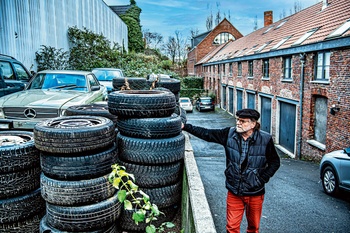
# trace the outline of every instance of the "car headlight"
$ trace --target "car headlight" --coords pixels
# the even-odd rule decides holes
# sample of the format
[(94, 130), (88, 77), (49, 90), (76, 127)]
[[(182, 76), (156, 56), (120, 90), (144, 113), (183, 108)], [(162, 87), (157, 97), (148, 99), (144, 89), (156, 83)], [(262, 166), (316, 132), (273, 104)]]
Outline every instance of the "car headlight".
[(0, 118), (5, 118), (4, 112), (2, 108), (0, 108)]
[(60, 118), (62, 116), (66, 116), (66, 109), (62, 109), (60, 112)]

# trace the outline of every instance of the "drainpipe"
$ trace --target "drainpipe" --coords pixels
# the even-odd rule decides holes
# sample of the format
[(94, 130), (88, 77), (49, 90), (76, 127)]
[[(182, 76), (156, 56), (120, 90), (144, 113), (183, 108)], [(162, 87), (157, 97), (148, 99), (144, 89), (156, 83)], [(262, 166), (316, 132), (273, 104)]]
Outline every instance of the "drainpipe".
[(297, 154), (299, 159), (301, 159), (301, 152), (302, 134), (302, 127), (303, 109), (303, 102), (304, 84), (304, 65), (306, 57), (306, 54), (304, 53), (299, 55), (300, 57), (301, 66), (300, 83), (300, 92), (299, 97), (300, 95), (299, 106), (300, 106), (299, 113), (299, 125), (298, 144), (298, 149)]

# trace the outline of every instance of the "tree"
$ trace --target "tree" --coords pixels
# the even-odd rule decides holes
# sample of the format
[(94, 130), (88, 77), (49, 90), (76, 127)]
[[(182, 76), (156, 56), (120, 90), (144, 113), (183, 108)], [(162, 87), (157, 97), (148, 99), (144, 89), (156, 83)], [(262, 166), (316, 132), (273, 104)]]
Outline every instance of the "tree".
[(135, 1), (131, 0), (130, 3), (131, 3), (131, 7), (122, 15), (119, 16), (128, 27), (128, 40), (129, 50), (131, 51), (140, 52), (144, 51), (144, 43), (143, 41), (141, 28), (140, 21), (140, 15), (142, 10), (137, 6)]
[(163, 48), (165, 52), (172, 60), (173, 64), (175, 63), (176, 52), (177, 54), (176, 49), (177, 47), (175, 38), (171, 36), (168, 37), (168, 42), (164, 44), (164, 48)]
[(163, 42), (163, 37), (160, 33), (154, 32), (150, 32), (147, 28), (143, 33), (145, 41), (146, 41), (146, 47), (153, 48), (153, 49), (157, 49), (157, 47), (159, 44)]

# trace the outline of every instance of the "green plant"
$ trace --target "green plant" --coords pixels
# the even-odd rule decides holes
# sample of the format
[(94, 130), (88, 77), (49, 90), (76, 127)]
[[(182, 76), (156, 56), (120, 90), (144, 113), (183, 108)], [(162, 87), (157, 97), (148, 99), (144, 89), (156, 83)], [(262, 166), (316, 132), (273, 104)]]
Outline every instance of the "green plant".
[(68, 62), (69, 56), (69, 52), (65, 51), (63, 51), (62, 47), (61, 49), (57, 49), (53, 47), (49, 46), (41, 45), (41, 46), (40, 50), (35, 53), (36, 59), (36, 61), (38, 65), (38, 71), (49, 69), (54, 70), (62, 69), (66, 69), (70, 67)]
[(132, 218), (137, 225), (140, 222), (144, 222), (149, 225), (146, 228), (146, 233), (159, 233), (164, 232), (166, 228), (171, 228), (175, 226), (172, 222), (166, 222), (162, 223), (159, 227), (154, 226), (151, 221), (157, 220), (158, 215), (165, 214), (158, 209), (157, 205), (151, 203), (148, 195), (138, 188), (138, 186), (134, 183), (135, 179), (133, 174), (126, 173), (124, 166), (120, 166), (117, 164), (112, 165), (112, 166), (112, 171), (109, 176), (109, 181), (118, 190), (118, 200), (123, 204), (125, 209), (134, 211)]

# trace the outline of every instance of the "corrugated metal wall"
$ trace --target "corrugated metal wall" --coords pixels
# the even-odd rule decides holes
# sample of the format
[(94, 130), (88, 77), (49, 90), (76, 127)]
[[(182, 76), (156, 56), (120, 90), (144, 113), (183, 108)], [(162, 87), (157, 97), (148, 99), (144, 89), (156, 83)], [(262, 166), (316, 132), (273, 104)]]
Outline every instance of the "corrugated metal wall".
[(68, 40), (68, 34), (67, 32), (69, 27), (76, 26), (81, 29), (86, 28), (98, 34), (102, 33), (107, 39), (120, 45), (124, 44), (124, 48), (128, 48), (128, 44), (127, 25), (101, 0), (0, 0), (0, 53), (10, 55), (21, 61), (28, 69), (34, 64), (33, 70), (36, 70), (35, 57), (35, 52), (39, 50), (41, 45), (51, 46), (58, 49), (62, 47), (65, 51), (69, 51)]

